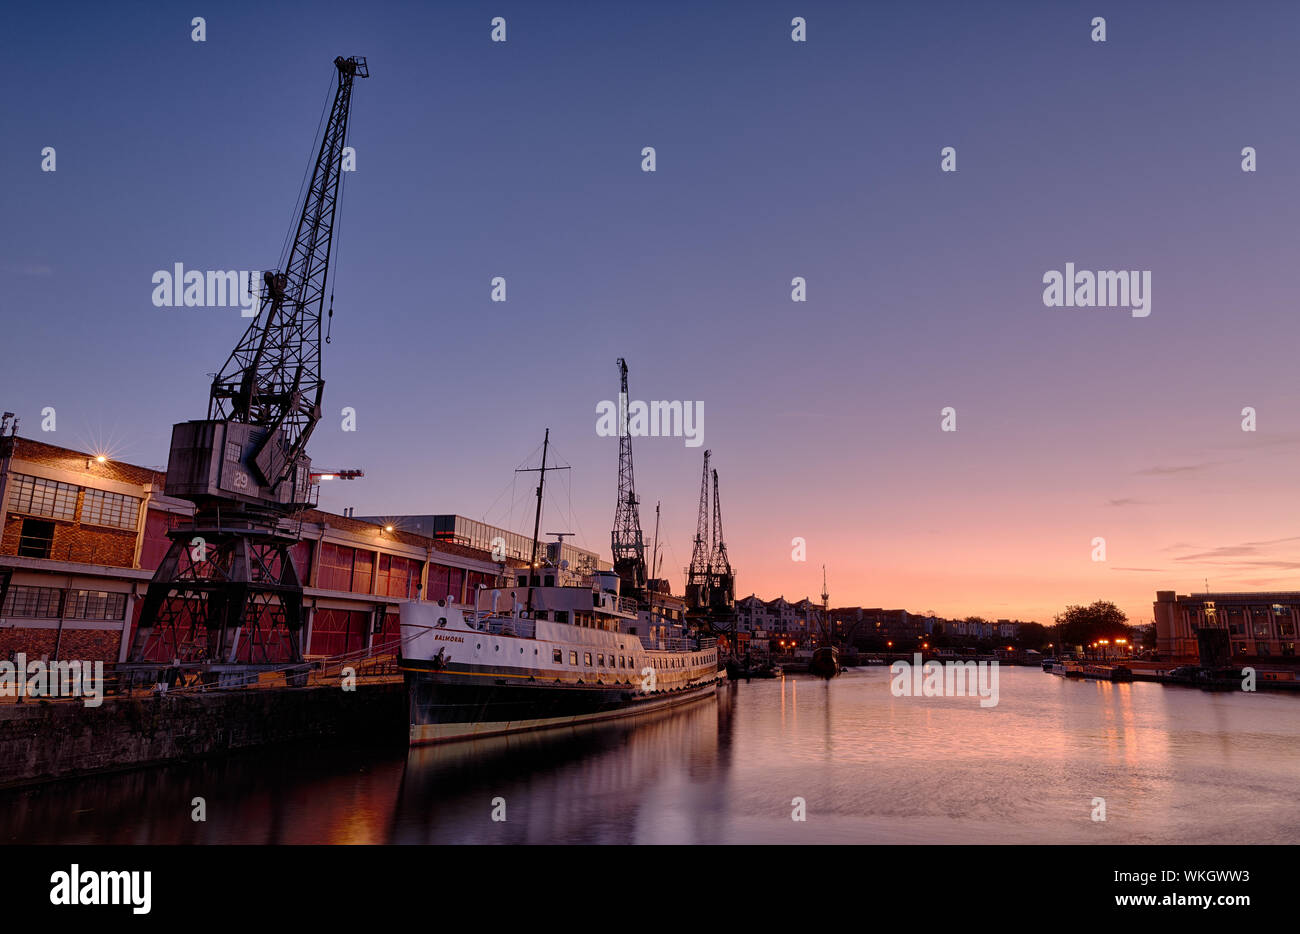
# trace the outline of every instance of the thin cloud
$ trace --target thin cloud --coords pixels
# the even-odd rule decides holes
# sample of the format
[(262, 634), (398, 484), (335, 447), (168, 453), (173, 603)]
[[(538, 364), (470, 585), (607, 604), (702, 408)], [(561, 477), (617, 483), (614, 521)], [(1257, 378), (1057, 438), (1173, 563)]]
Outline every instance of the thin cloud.
[(1293, 542), (1300, 541), (1300, 536), (1295, 536), (1278, 539), (1261, 541), (1257, 542), (1249, 542), (1244, 544), (1251, 546), (1266, 546), (1280, 544), (1288, 542)]
[(1225, 546), (1194, 554), (1175, 557), (1175, 561), (1195, 561), (1207, 559), (1235, 557), (1242, 557), (1258, 553), (1258, 547), (1248, 545)]
[(1257, 541), (1198, 550), (1174, 556), (1173, 562), (1218, 568), (1245, 573), (1263, 570), (1292, 571), (1300, 569), (1300, 556), (1296, 555), (1294, 547), (1290, 548), (1284, 547), (1300, 541), (1300, 536), (1291, 536), (1278, 539)]
[(1202, 471), (1218, 465), (1223, 462), (1213, 461), (1196, 464), (1169, 466), (1157, 466), (1138, 471), (1137, 475), (1156, 476), (1171, 476)]

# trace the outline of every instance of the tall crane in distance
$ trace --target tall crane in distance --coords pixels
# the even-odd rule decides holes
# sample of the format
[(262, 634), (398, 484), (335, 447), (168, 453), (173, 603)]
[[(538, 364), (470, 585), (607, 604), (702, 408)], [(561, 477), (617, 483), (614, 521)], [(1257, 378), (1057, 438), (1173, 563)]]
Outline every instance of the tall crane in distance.
[(713, 514), (712, 547), (710, 558), (710, 569), (709, 602), (710, 618), (715, 628), (726, 628), (727, 624), (734, 623), (735, 610), (734, 575), (729, 560), (722, 528), (718, 474), (715, 468), (712, 472), (713, 490)]
[(337, 86), (309, 182), (303, 194), (294, 235), (277, 270), (264, 273), (258, 313), (211, 384), (207, 418), (174, 425), (164, 492), (196, 504), (192, 524), (170, 531), (171, 545), (148, 587), (127, 666), (146, 681), (164, 661), (198, 669), (205, 679), (237, 685), (254, 672), (302, 662), (303, 589), (289, 551), (299, 540), (289, 518), (311, 505), (312, 469), (305, 447), (320, 419), (324, 382), (321, 365), (322, 323), (354, 79), (370, 77), (365, 57), (336, 57)]
[(694, 538), (691, 562), (686, 572), (686, 597), (688, 617), (700, 620), (707, 616), (710, 603), (712, 540), (710, 534), (709, 495), (710, 461), (711, 451), (706, 449), (703, 453), (703, 465), (696, 533)]
[(624, 594), (639, 601), (643, 599), (648, 579), (643, 538), (639, 517), (638, 500), (635, 493), (631, 444), (628, 422), (628, 370), (625, 360), (620, 357), (617, 361), (620, 377), (619, 416), (619, 464), (617, 501), (612, 536), (612, 552), (615, 571), (622, 580)]

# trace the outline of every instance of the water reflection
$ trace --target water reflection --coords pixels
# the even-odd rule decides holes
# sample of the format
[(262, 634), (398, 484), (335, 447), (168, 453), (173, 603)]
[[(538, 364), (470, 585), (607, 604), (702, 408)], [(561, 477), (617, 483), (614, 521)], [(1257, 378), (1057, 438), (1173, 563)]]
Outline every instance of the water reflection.
[[(1300, 763), (1300, 698), (1269, 694), (1211, 693), (1151, 685), (1069, 681), (1026, 668), (1003, 670), (1000, 705), (981, 709), (976, 698), (894, 698), (886, 668), (852, 671), (830, 682), (795, 678), (725, 684), (714, 698), (646, 720), (416, 749), (374, 747), (280, 748), (209, 761), (105, 776), (0, 794), (0, 839), (12, 843), (551, 843), (912, 842), (1291, 842), (1300, 830), (1300, 811), (1293, 794)], [(1091, 821), (1091, 800), (1106, 797), (1107, 822)], [(791, 799), (807, 800), (807, 822), (791, 821)], [(207, 822), (190, 819), (196, 795), (206, 799)], [(506, 821), (492, 821), (493, 799), (504, 799)]]
[[(693, 842), (696, 834), (715, 834), (719, 802), (707, 791), (726, 771), (726, 757), (720, 754), (719, 738), (727, 700), (708, 699), (648, 719), (533, 733), (415, 749), (408, 754), (390, 837), (395, 843), (545, 843), (560, 840), (576, 843), (638, 843)], [(506, 821), (491, 820), (495, 798), (504, 802)]]

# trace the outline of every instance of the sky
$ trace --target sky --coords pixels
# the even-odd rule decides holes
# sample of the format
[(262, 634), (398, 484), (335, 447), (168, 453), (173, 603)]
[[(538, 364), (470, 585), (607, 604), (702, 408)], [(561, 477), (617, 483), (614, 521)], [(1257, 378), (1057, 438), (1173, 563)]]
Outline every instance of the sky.
[[(1155, 591), (1300, 589), (1294, 465), (1300, 452), (1295, 265), (1300, 175), (1295, 88), (1300, 86), (1300, 6), (1293, 3), (619, 3), (533, 3), (119, 4), (17, 4), (5, 11), (6, 61), (15, 85), (0, 103), (0, 407), (21, 415), (24, 435), (145, 465), (164, 465), (172, 423), (205, 416), (208, 384), (248, 325), (236, 308), (155, 308), (155, 270), (262, 270), (276, 265), (339, 55), (367, 56), (372, 77), (356, 82), (348, 142), (357, 150), (339, 214), (332, 343), (325, 350), (325, 414), (309, 449), (318, 467), (363, 467), (365, 479), (324, 487), (321, 508), (365, 515), (456, 513), (530, 531), (531, 467), (546, 428), (566, 471), (554, 476), (542, 525), (608, 557), (617, 483), (617, 439), (596, 434), (597, 404), (618, 398), (617, 357), (628, 360), (631, 400), (703, 403), (703, 448), (669, 436), (632, 441), (646, 539), (659, 501), (665, 572), (679, 592), (694, 536), (702, 450), (711, 449), (738, 595), (816, 597), (825, 565), (832, 603), (1048, 622), (1068, 605), (1113, 599), (1137, 623), (1149, 620)], [(1115, 307), (1046, 307), (1043, 275), (1075, 268), (1151, 272), (1150, 315)], [(492, 17), (506, 17), (507, 42), (491, 42)], [(791, 41), (792, 17), (807, 21), (807, 42)], [(495, 276), (507, 279), (507, 301), (490, 300)], [(956, 149), (956, 172), (941, 171), (942, 148)], [(793, 277), (806, 279), (806, 302), (791, 301)], [(205, 17), (205, 42), (192, 41), (192, 16)], [(1257, 171), (1241, 171), (1245, 146), (1256, 149)], [(1094, 16), (1106, 17), (1106, 41), (1092, 41)], [(40, 431), (45, 406), (58, 413), (54, 432)], [(356, 410), (356, 431), (342, 431), (342, 408)], [(41, 171), (44, 147), (55, 148), (56, 171)], [(641, 171), (645, 146), (655, 147), (655, 172)], [(945, 407), (955, 410), (955, 431), (941, 431)]]

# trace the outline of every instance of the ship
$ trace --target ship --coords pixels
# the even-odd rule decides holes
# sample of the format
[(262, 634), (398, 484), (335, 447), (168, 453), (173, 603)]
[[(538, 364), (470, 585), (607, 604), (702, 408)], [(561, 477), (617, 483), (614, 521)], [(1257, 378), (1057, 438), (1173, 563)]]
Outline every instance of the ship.
[(480, 610), (439, 602), (412, 600), (399, 605), (402, 646), (399, 665), (405, 677), (410, 715), (411, 746), (605, 721), (659, 711), (712, 696), (726, 671), (719, 671), (716, 640), (710, 637), (670, 636), (637, 631), (642, 628), (635, 603), (620, 594), (621, 579), (614, 571), (596, 571), (584, 577), (568, 576), (565, 568), (547, 568), (543, 579), (554, 583), (535, 585), (525, 567), (513, 581), (514, 586), (479, 593), (494, 606)]
[[(657, 622), (658, 616), (622, 590), (627, 582), (616, 570), (571, 570), (564, 561), (550, 566), (537, 561), (537, 535), (542, 497), (540, 482), (531, 561), (525, 567), (509, 569), (503, 586), (476, 591), (473, 606), (416, 599), (399, 604), (401, 646), (398, 663), (406, 684), (412, 746), (601, 722), (653, 713), (714, 696), (719, 680), (725, 679), (715, 638)], [(542, 482), (545, 478), (549, 431), (543, 445)]]
[(819, 647), (813, 652), (809, 665), (809, 673), (827, 679), (835, 677), (843, 671), (839, 657), (838, 648), (829, 645)]
[(829, 595), (827, 590), (825, 566), (823, 564), (823, 581), (821, 623), (821, 636), (824, 643), (815, 649), (809, 663), (809, 673), (827, 679), (835, 677), (843, 671), (839, 650), (835, 644), (836, 634), (829, 614)]

